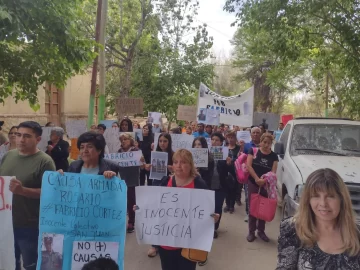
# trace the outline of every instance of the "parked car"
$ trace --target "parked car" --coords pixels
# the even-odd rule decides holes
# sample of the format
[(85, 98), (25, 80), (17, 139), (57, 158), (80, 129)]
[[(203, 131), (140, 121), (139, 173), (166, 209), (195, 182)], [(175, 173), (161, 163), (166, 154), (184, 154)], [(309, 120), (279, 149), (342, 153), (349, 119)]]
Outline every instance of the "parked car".
[(278, 142), (274, 145), (274, 151), (279, 155), (279, 162), (277, 172), (277, 176), (278, 180), (277, 185), (279, 201), (282, 207), (282, 215), (285, 217), (294, 215), (299, 205), (299, 201), (303, 187), (308, 176), (314, 171), (320, 168), (330, 168), (335, 170), (343, 179), (349, 189), (354, 209), (358, 217), (360, 216), (360, 122), (347, 119), (315, 118), (298, 118), (289, 121), (284, 129)]

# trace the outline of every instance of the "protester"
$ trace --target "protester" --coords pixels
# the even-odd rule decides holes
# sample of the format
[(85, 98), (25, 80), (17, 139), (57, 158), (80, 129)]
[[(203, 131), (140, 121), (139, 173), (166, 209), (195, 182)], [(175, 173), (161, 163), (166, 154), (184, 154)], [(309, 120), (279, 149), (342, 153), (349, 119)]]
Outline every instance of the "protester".
[[(218, 230), (220, 223), (222, 215), (222, 209), (223, 205), (226, 195), (226, 185), (225, 180), (227, 176), (227, 168), (226, 161), (222, 160), (215, 160), (215, 166), (213, 171), (213, 175), (210, 189), (215, 191), (215, 212), (219, 214), (219, 220), (215, 223), (214, 238), (218, 238)], [(222, 146), (225, 139), (222, 134), (218, 132), (214, 132), (211, 136), (211, 140), (212, 146)]]
[(141, 129), (141, 128), (140, 124), (136, 123), (133, 124), (133, 129)]
[(0, 121), (0, 146), (6, 143), (7, 142), (7, 138), (6, 137), (2, 131), (2, 127), (4, 123), (4, 121)]
[[(142, 131), (143, 137), (143, 141), (141, 141), (139, 145), (145, 160), (145, 164), (150, 164), (151, 155), (152, 145), (154, 141), (154, 136), (152, 132), (152, 125), (150, 124), (146, 124), (145, 126), (144, 124)], [(145, 177), (147, 181), (147, 185), (150, 186), (152, 185), (152, 179), (148, 178), (150, 177), (150, 172), (144, 168), (140, 170), (140, 185), (143, 186), (145, 185)]]
[(284, 124), (283, 123), (279, 123), (279, 125), (278, 130), (274, 132), (275, 138), (276, 141), (280, 141), (279, 140), (284, 128)]
[[(143, 164), (142, 166), (120, 167), (120, 173), (121, 179), (125, 180), (127, 187), (127, 202), (128, 220), (127, 233), (133, 233), (135, 229), (135, 213), (132, 206), (136, 204), (135, 189), (136, 186), (139, 186), (140, 182), (140, 168), (144, 168)], [(121, 148), (118, 150), (119, 153), (135, 151), (140, 151), (135, 145), (135, 139), (128, 133), (124, 133), (120, 135)], [(142, 163), (145, 160), (142, 158)]]
[[(177, 150), (173, 156), (174, 171), (174, 175), (170, 177), (164, 177), (160, 186), (164, 186), (176, 188), (184, 188), (207, 189), (207, 185), (198, 173), (194, 165), (194, 161), (191, 152), (185, 149)], [(196, 262), (193, 262), (185, 258), (181, 255), (181, 248), (177, 248), (164, 246), (160, 246), (159, 249), (160, 258), (161, 262), (162, 270), (192, 270), (196, 269)], [(219, 214), (214, 214), (214, 222), (218, 221), (219, 217)]]
[[(198, 168), (198, 171), (203, 179), (207, 185), (209, 189), (211, 188), (211, 184), (213, 175), (214, 174), (215, 162), (211, 154), (209, 152), (208, 163), (207, 167), (202, 167)], [(200, 136), (200, 137), (195, 138), (192, 145), (192, 148), (201, 148), (208, 149), (208, 145), (206, 140), (204, 137)]]
[(123, 119), (120, 123), (120, 130), (118, 131), (123, 132), (133, 132), (133, 127), (132, 123), (130, 119)]
[(181, 134), (181, 129), (177, 128), (172, 128), (169, 133), (172, 134)]
[[(249, 143), (245, 143), (243, 152), (246, 154), (248, 154), (249, 149), (259, 147), (260, 143), (261, 132), (260, 128), (256, 127), (252, 127), (251, 130), (251, 140)], [(246, 183), (244, 186), (245, 195), (246, 209), (246, 214), (247, 214), (244, 221), (247, 222), (248, 222), (249, 214), (249, 209), (248, 190), (248, 186)]]
[(192, 130), (191, 126), (188, 126), (186, 129), (186, 134), (188, 135), (192, 135)]
[(112, 124), (112, 128), (114, 128), (118, 129), (119, 127), (119, 126), (118, 122), (113, 122)]
[(230, 212), (230, 214), (234, 213), (235, 209), (234, 209), (236, 197), (236, 192), (238, 188), (238, 182), (236, 179), (236, 175), (234, 163), (238, 156), (240, 150), (240, 146), (236, 144), (237, 140), (236, 136), (236, 132), (232, 131), (229, 131), (226, 135), (226, 139), (228, 143), (228, 147), (229, 151), (228, 157), (226, 159), (227, 169), (229, 174), (228, 178), (232, 176), (233, 180), (232, 182), (233, 184), (232, 186), (229, 180), (226, 194), (227, 192), (226, 199), (226, 205), (224, 209), (224, 212)]
[[(163, 133), (159, 135), (157, 147), (156, 150), (158, 152), (164, 152), (168, 153), (168, 158), (167, 175), (169, 176), (173, 171), (173, 156), (174, 152), (172, 150), (172, 139), (170, 134), (166, 133)], [(148, 257), (152, 258), (158, 255), (158, 246), (152, 246), (148, 251)], [(152, 184), (153, 186), (157, 186), (161, 185), (161, 181), (153, 179)], [(145, 166), (146, 170), (150, 171), (151, 167), (151, 164), (146, 164)]]
[(210, 137), (213, 131), (213, 129), (211, 125), (206, 125), (205, 130), (206, 132), (209, 136)]
[(278, 242), (278, 259), (277, 270), (296, 269), (360, 269), (360, 234), (353, 209), (351, 197), (343, 179), (333, 170), (327, 168), (325, 169), (319, 169), (310, 174), (302, 192), (298, 211), (294, 217), (287, 218), (281, 222), (280, 229), (280, 234)]
[(109, 258), (105, 258), (101, 257), (87, 263), (83, 266), (81, 270), (119, 270), (119, 267), (115, 261)]
[[(105, 133), (107, 127), (105, 127), (107, 126), (103, 124), (99, 124), (97, 127), (97, 132), (102, 135)], [(104, 154), (108, 154), (110, 153), (109, 149), (107, 145), (105, 145), (105, 147)]]
[(65, 172), (67, 172), (69, 165), (68, 159), (69, 155), (69, 143), (63, 140), (64, 132), (63, 128), (59, 127), (54, 127), (51, 131), (50, 137), (50, 141), (48, 141), (48, 144), (46, 152), (53, 160), (55, 164), (56, 168), (56, 170), (62, 170)]
[(0, 175), (7, 176), (14, 176), (10, 183), (10, 191), (13, 192), (13, 198), (12, 207), (14, 232), (15, 250), (16, 270), (21, 270), (21, 257), (23, 264), (23, 268), (27, 270), (35, 270), (36, 268), (38, 253), (39, 217), (40, 199), (42, 178), (44, 171), (55, 171), (55, 165), (52, 159), (46, 154), (38, 149), (37, 144), (41, 141), (42, 130), (41, 126), (36, 122), (32, 121), (27, 121), (19, 124), (16, 136), (16, 141), (17, 149), (6, 153), (2, 160), (0, 167)]
[(197, 132), (195, 132), (194, 131), (193, 136), (196, 138), (200, 136), (207, 138), (210, 138), (210, 135), (209, 134), (205, 132), (205, 125), (203, 123), (199, 123), (197, 126)]
[(192, 133), (196, 132), (197, 130), (197, 123), (198, 122), (194, 121), (192, 122), (191, 123)]
[(8, 136), (9, 141), (6, 142), (0, 146), (1, 152), (7, 152), (11, 150), (16, 149), (16, 135), (18, 127), (16, 126), (12, 126), (9, 131)]
[(260, 124), (259, 127), (261, 131), (261, 135), (264, 135), (262, 134), (266, 133), (266, 129), (264, 124)]
[[(254, 157), (253, 148), (249, 149), (247, 161), (247, 167), (250, 174), (248, 182), (249, 207), (251, 204), (251, 194), (256, 194), (260, 192), (261, 196), (267, 197), (267, 192), (264, 187), (265, 181), (262, 176), (270, 171), (276, 174), (277, 166), (278, 162), (278, 158), (277, 154), (272, 151), (271, 148), (273, 140), (273, 135), (266, 133), (261, 136), (260, 142), (260, 146), (255, 156)], [(258, 220), (250, 214), (249, 217), (249, 233), (247, 237), (247, 242), (252, 242), (256, 239), (255, 234), (256, 229), (259, 237), (265, 242), (269, 242), (269, 239), (265, 233), (265, 220)]]

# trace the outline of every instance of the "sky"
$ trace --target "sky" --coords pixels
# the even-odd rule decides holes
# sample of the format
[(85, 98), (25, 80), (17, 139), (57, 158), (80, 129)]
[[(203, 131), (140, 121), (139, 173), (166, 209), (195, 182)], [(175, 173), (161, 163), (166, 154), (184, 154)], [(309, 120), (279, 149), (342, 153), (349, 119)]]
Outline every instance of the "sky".
[(226, 0), (199, 0), (200, 3), (199, 14), (196, 19), (201, 23), (205, 23), (209, 26), (207, 28), (210, 36), (214, 37), (214, 43), (213, 50), (216, 55), (223, 53), (229, 57), (232, 49), (230, 42), (236, 30), (236, 27), (230, 27), (231, 23), (235, 21), (235, 13), (229, 13), (223, 10), (224, 5)]

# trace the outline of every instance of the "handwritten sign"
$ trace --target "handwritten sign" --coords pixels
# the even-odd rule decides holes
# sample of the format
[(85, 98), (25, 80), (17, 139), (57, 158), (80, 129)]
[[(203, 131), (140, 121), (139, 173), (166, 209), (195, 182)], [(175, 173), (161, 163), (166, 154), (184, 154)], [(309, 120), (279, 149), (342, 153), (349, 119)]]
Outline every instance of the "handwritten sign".
[(117, 99), (116, 100), (116, 112), (120, 114), (126, 113), (137, 114), (143, 114), (143, 99), (141, 98), (119, 98)]
[(73, 270), (81, 270), (84, 264), (83, 261), (87, 259), (94, 260), (100, 257), (106, 258), (110, 258), (117, 262), (118, 258), (119, 242), (107, 242), (85, 241), (73, 241), (73, 252), (71, 268)]
[[(40, 204), (39, 240), (38, 251), (41, 255), (42, 238), (44, 234), (49, 234), (64, 235), (62, 269), (77, 269), (77, 265), (84, 264), (90, 261), (106, 254), (113, 259), (117, 259), (120, 269), (124, 269), (123, 263), (126, 228), (126, 216), (127, 188), (125, 182), (115, 177), (110, 180), (98, 175), (91, 175), (68, 173), (62, 174), (55, 172), (45, 172), (43, 176), (41, 197)], [(77, 242), (96, 242), (101, 244), (106, 243), (107, 249), (92, 250), (91, 256), (83, 250), (76, 249), (77, 252), (73, 253), (74, 245), (78, 248)], [(42, 258), (39, 255), (37, 270), (40, 270), (41, 263)], [(119, 244), (117, 248), (108, 242), (115, 242)], [(112, 254), (117, 253), (117, 257)]]
[(13, 193), (9, 191), (10, 180), (14, 177), (6, 176), (0, 176), (0, 229), (0, 269), (15, 269), (14, 244), (13, 228), (12, 215), (12, 201)]
[(177, 116), (177, 120), (192, 121), (196, 121), (197, 107), (195, 106), (191, 106), (179, 105), (178, 107)]
[(190, 148), (192, 149), (188, 149), (192, 154), (194, 161), (194, 163), (197, 168), (204, 167), (208, 167), (208, 149), (204, 148)]
[(168, 157), (168, 153), (164, 152), (157, 152), (153, 151), (152, 153), (151, 151), (151, 162), (150, 179), (154, 179), (161, 180), (162, 178), (163, 177), (167, 175)]
[(222, 146), (213, 146), (210, 148), (210, 152), (213, 156), (215, 161), (216, 160), (226, 160), (226, 159), (228, 156), (229, 151), (228, 147)]
[(71, 139), (70, 156), (71, 159), (76, 160), (79, 158), (80, 152), (77, 146), (77, 140), (78, 140), (77, 138), (73, 138), (74, 139)]
[(71, 138), (78, 138), (79, 136), (87, 131), (87, 121), (85, 120), (69, 120), (65, 122), (66, 130), (67, 134), (71, 140)]
[(214, 230), (214, 219), (209, 215), (213, 214), (215, 206), (215, 198), (214, 191), (182, 188), (156, 187), (136, 187), (136, 196), (137, 204), (139, 208), (136, 212), (136, 222), (135, 227), (137, 240), (139, 244), (145, 244), (160, 245), (183, 248), (192, 248), (201, 250), (210, 251), (212, 245)]
[(139, 166), (143, 164), (140, 161), (140, 160), (142, 156), (142, 151), (130, 151), (132, 152), (113, 153), (109, 154), (105, 154), (105, 159), (112, 161), (116, 163), (121, 167), (124, 167)]
[(237, 131), (237, 139), (238, 141), (243, 140), (245, 143), (249, 143), (251, 140), (251, 133), (248, 131)]
[[(183, 134), (171, 134), (172, 142), (172, 150), (175, 151), (179, 149), (190, 149), (192, 148), (192, 144), (194, 140), (194, 136), (193, 135)], [(159, 137), (161, 133), (156, 133), (154, 139), (154, 149), (158, 148), (157, 147)]]
[(37, 146), (41, 151), (45, 152), (48, 145), (48, 141), (50, 140), (51, 130), (52, 132), (53, 127), (42, 127), (42, 134), (41, 139)]

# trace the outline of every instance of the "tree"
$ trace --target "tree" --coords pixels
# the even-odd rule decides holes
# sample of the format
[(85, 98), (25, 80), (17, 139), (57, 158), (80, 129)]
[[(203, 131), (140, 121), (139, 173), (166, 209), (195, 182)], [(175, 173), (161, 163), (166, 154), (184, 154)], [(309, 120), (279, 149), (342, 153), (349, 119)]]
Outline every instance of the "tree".
[[(37, 96), (38, 86), (46, 82), (54, 84), (59, 88), (63, 88), (68, 78), (83, 71), (90, 63), (94, 56), (92, 49), (95, 43), (84, 36), (78, 25), (78, 20), (84, 15), (81, 9), (82, 0), (64, 0), (60, 1), (52, 0), (4, 0), (0, 4), (0, 101), (4, 102), (5, 97), (13, 96), (16, 100), (28, 100), (33, 106), (38, 102)], [(39, 108), (39, 104), (33, 108)]]

